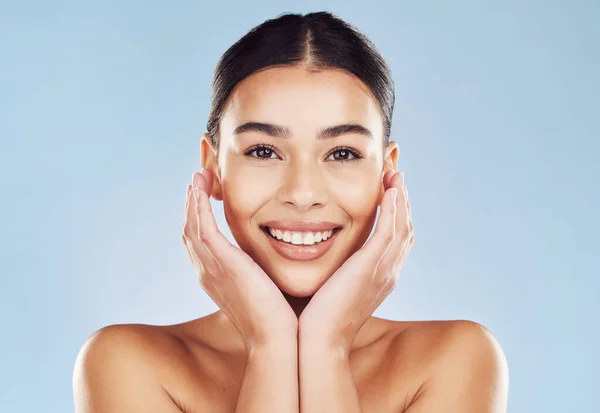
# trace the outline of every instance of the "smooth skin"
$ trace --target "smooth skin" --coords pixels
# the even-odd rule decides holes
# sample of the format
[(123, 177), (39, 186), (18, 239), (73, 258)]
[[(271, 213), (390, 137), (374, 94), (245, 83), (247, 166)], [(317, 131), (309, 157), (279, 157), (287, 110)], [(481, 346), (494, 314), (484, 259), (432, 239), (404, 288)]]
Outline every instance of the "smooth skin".
[[(170, 326), (114, 325), (99, 330), (86, 341), (77, 358), (73, 380), (76, 412), (300, 412), (451, 412), (505, 413), (508, 389), (508, 369), (504, 355), (495, 337), (484, 327), (472, 321), (392, 321), (371, 316), (393, 289), (415, 238), (408, 197), (402, 174), (396, 172), (399, 149), (395, 141), (383, 148), (381, 118), (376, 101), (361, 80), (338, 70), (312, 71), (303, 66), (266, 69), (247, 78), (233, 90), (220, 123), (220, 144), (216, 149), (206, 133), (201, 140), (202, 173), (196, 173), (188, 189), (183, 240), (202, 288), (221, 310), (195, 320)], [(276, 254), (259, 225), (271, 219), (295, 219), (333, 222), (342, 227), (328, 253), (312, 261), (291, 261)], [(239, 247), (232, 245), (217, 228), (208, 198), (223, 202), (227, 223)], [(371, 131), (371, 138), (352, 130), (326, 139), (319, 138), (324, 128), (343, 124), (357, 124)], [(248, 122), (260, 122), (263, 126), (236, 133), (236, 128)], [(369, 238), (379, 207), (380, 213), (373, 234)], [(287, 137), (275, 136), (286, 127)], [(282, 125), (278, 130), (263, 124)]]

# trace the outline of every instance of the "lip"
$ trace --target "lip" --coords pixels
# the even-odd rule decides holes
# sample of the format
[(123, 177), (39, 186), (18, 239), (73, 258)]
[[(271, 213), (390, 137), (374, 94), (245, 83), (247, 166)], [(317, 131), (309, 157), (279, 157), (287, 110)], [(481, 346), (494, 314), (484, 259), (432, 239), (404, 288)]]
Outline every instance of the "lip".
[(261, 228), (261, 232), (267, 237), (270, 244), (277, 253), (284, 258), (297, 261), (308, 261), (317, 259), (326, 254), (333, 245), (334, 242), (341, 229), (335, 230), (331, 237), (326, 240), (314, 245), (296, 245), (277, 240), (267, 233), (266, 229)]
[(283, 231), (308, 232), (319, 232), (332, 230), (342, 226), (333, 222), (319, 221), (293, 220), (274, 220), (266, 222), (260, 224), (261, 227), (267, 226), (274, 229), (279, 229)]

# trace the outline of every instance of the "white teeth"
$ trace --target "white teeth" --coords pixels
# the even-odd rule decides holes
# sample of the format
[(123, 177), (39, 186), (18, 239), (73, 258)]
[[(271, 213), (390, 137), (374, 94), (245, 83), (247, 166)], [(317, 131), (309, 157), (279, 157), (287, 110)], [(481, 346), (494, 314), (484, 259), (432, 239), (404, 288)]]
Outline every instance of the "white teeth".
[(311, 245), (315, 243), (314, 241), (314, 237), (313, 233), (305, 233), (305, 234), (302, 241), (304, 242), (301, 242), (305, 245)]
[(297, 232), (283, 231), (278, 229), (268, 228), (268, 232), (275, 238), (279, 240), (296, 245), (313, 245), (326, 240), (332, 236), (333, 230), (328, 231), (316, 232)]
[(295, 232), (293, 234), (292, 232), (291, 243), (295, 245), (299, 245), (303, 243), (302, 234)]

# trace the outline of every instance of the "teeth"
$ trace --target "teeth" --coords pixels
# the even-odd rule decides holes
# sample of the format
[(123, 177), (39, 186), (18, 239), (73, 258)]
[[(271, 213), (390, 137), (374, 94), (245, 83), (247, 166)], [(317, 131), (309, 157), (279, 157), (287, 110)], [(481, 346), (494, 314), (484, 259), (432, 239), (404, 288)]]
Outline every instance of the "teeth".
[(283, 231), (278, 229), (268, 228), (269, 233), (275, 238), (294, 245), (313, 245), (326, 240), (332, 236), (333, 230), (320, 232), (295, 232)]
[(302, 234), (301, 233), (293, 232), (291, 236), (291, 240), (292, 244), (297, 245), (298, 245), (302, 244), (303, 240)]
[(303, 239), (303, 244), (306, 245), (311, 245), (315, 243), (313, 233), (305, 233)]

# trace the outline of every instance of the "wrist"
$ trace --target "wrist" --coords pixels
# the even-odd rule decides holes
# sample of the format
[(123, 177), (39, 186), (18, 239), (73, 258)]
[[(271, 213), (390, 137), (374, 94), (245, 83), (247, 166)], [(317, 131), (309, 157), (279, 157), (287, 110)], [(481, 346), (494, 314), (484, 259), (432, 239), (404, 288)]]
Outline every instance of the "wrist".
[(349, 340), (344, 339), (343, 335), (337, 335), (329, 333), (313, 328), (299, 328), (298, 335), (299, 350), (303, 353), (317, 354), (326, 354), (337, 357), (344, 358), (349, 354), (350, 344)]
[(256, 337), (250, 342), (246, 343), (246, 349), (248, 354), (255, 354), (253, 353), (266, 354), (272, 352), (285, 352), (289, 349), (290, 351), (297, 352), (298, 344), (298, 329), (291, 329), (291, 330), (281, 331)]

